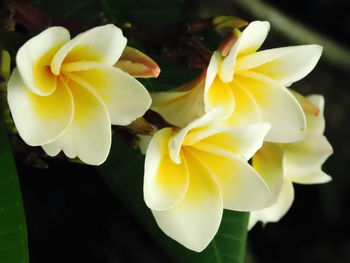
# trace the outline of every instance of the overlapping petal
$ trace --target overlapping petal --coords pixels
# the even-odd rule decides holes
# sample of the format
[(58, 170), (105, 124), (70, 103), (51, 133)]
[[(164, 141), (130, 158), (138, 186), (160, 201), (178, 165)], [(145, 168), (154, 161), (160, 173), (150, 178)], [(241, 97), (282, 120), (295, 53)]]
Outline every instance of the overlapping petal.
[(321, 184), (329, 182), (332, 180), (331, 176), (330, 176), (322, 171), (320, 166), (318, 168), (311, 172), (307, 175), (302, 176), (298, 177), (293, 177), (292, 179), (294, 183), (305, 184)]
[(293, 178), (296, 178), (309, 175), (312, 172), (320, 168), (325, 161), (333, 152), (332, 148), (324, 135), (318, 134), (310, 134), (308, 133), (304, 140), (297, 142), (284, 145), (284, 162), (285, 172), (288, 177), (294, 182)]
[(201, 165), (196, 157), (188, 151), (184, 153), (187, 162), (190, 176), (189, 181), (189, 187), (183, 200), (174, 207), (170, 209), (162, 211), (152, 211), (158, 225), (166, 234), (186, 247), (195, 251), (200, 252), (208, 245), (215, 235), (219, 227), (221, 221), (223, 210), (223, 202), (221, 193), (211, 173)]
[(223, 119), (227, 118), (232, 115), (233, 112), (235, 108), (235, 100), (234, 95), (229, 85), (226, 83), (222, 81), (217, 77), (216, 77), (212, 83), (210, 89), (206, 92), (205, 97), (205, 105), (206, 111), (208, 111), (212, 109), (217, 107), (221, 107), (222, 109), (222, 113), (221, 111), (222, 117)]
[[(207, 94), (219, 70), (222, 57), (221, 56), (219, 51), (214, 51), (209, 63), (206, 74), (205, 87), (205, 95)], [(206, 101), (207, 98), (205, 96), (204, 99), (205, 104), (207, 104)], [(210, 111), (210, 109), (206, 109), (206, 111)]]
[(115, 64), (121, 55), (126, 45), (127, 40), (123, 35), (121, 30), (112, 24), (109, 24), (93, 28), (78, 35), (59, 49), (55, 54), (50, 64), (52, 72), (57, 76), (60, 72), (61, 66), (64, 61), (65, 64), (83, 61), (88, 61), (99, 62), (111, 66)]
[(223, 60), (220, 69), (218, 73), (219, 77), (225, 82), (229, 82), (232, 81), (235, 70), (236, 61), (237, 57), (241, 57), (247, 54), (252, 53), (259, 49), (262, 44), (267, 36), (270, 28), (270, 24), (265, 21), (255, 21), (251, 22), (241, 34), (239, 38), (232, 48), (229, 54)]
[(222, 118), (226, 118), (230, 116), (234, 110), (235, 106), (235, 101), (234, 96), (231, 90), (229, 85), (223, 82), (217, 75), (218, 71), (220, 68), (221, 54), (217, 51), (215, 51), (212, 56), (209, 64), (207, 70), (205, 83), (204, 96), (204, 102), (205, 112), (208, 112), (213, 109), (217, 107), (222, 107)]
[(174, 163), (180, 163), (180, 154), (181, 148), (184, 143), (184, 141), (189, 131), (194, 130), (204, 130), (219, 120), (219, 117), (221, 113), (221, 109), (219, 108), (215, 108), (201, 117), (197, 119), (196, 119), (190, 123), (184, 128), (177, 131), (174, 136), (170, 139), (169, 144), (169, 154)]
[(62, 27), (51, 27), (26, 42), (18, 51), (16, 58), (16, 62), (19, 73), (26, 87), (38, 95), (45, 96), (50, 95), (56, 89), (57, 77), (50, 71), (50, 64), (52, 59), (55, 54), (63, 45), (69, 41), (70, 37), (69, 31)]
[(295, 46), (271, 49), (261, 51), (244, 56), (237, 59), (235, 67), (236, 71), (245, 70), (251, 70), (265, 75), (279, 82), (284, 86), (288, 86), (297, 81), (305, 77), (314, 68), (320, 57), (322, 52), (322, 47), (318, 45), (304, 45), (302, 46)]
[(184, 127), (191, 122), (204, 114), (203, 96), (204, 84), (204, 80), (201, 75), (200, 77), (174, 90), (165, 92), (156, 92), (151, 94), (152, 98), (152, 106), (151, 108), (161, 114), (162, 117), (170, 123), (176, 126), (180, 127)]
[(107, 107), (112, 125), (128, 125), (137, 118), (143, 115), (150, 106), (151, 104), (151, 98), (149, 94), (142, 84), (128, 74), (117, 68), (108, 66), (98, 63), (94, 63), (94, 68), (89, 70), (75, 71), (69, 74), (65, 74), (79, 83), (83, 82), (91, 88), (97, 91)]
[(240, 73), (235, 76), (236, 81), (245, 87), (253, 96), (260, 108), (263, 121), (271, 123), (271, 129), (266, 137), (266, 141), (279, 142), (283, 143), (297, 141), (304, 138), (306, 129), (306, 122), (305, 115), (300, 105), (293, 95), (285, 88), (280, 86), (279, 84), (259, 73), (245, 71)]
[(245, 87), (235, 80), (234, 80), (229, 84), (234, 95), (235, 101), (235, 108), (231, 116), (223, 121), (229, 126), (243, 125), (262, 122), (263, 118), (262, 117), (261, 110), (255, 99), (251, 93)]
[(74, 104), (72, 95), (69, 89), (63, 85), (62, 81), (58, 80), (58, 88), (49, 96), (40, 96), (33, 92), (24, 84), (18, 71), (15, 68), (8, 82), (8, 101), (12, 116), (16, 125), (18, 132), (26, 143), (32, 146), (36, 146), (48, 143), (58, 138), (69, 126), (73, 118), (74, 110)]
[(236, 157), (231, 154), (226, 156), (214, 154), (216, 150), (212, 150), (208, 146), (204, 152), (203, 149), (199, 150), (194, 146), (192, 150), (193, 152), (201, 162), (202, 166), (206, 167), (215, 176), (223, 196), (224, 208), (233, 210), (246, 211), (250, 211), (264, 208), (268, 206), (270, 201), (270, 193), (268, 188), (264, 181), (246, 161)]
[(311, 134), (323, 134), (325, 129), (325, 125), (324, 112), (324, 99), (322, 95), (318, 95), (314, 94), (314, 95), (307, 96), (306, 99), (308, 100), (315, 106), (319, 109), (319, 114), (317, 115), (306, 114), (307, 126), (307, 132)]
[(205, 151), (214, 152), (219, 155), (230, 155), (232, 154), (245, 160), (249, 160), (262, 145), (265, 137), (270, 128), (269, 123), (260, 123), (244, 126), (217, 126), (207, 127), (204, 129), (197, 129), (189, 131), (183, 142), (183, 145), (188, 145)]
[(189, 184), (189, 174), (185, 158), (181, 158), (181, 163), (177, 164), (170, 159), (169, 152), (169, 140), (173, 134), (172, 128), (164, 128), (156, 133), (149, 144), (146, 154), (144, 180), (144, 199), (148, 207), (154, 210), (165, 210), (174, 207), (177, 203), (183, 199)]
[(263, 146), (254, 156), (252, 162), (253, 167), (264, 180), (268, 186), (269, 190), (271, 194), (270, 199), (271, 204), (275, 203), (279, 197), (284, 179), (283, 158), (283, 149), (277, 144), (265, 142)]
[(107, 109), (99, 95), (96, 91), (92, 90), (87, 86), (81, 86), (81, 83), (78, 83), (70, 79), (67, 84), (72, 92), (74, 101), (74, 115), (73, 120), (67, 131), (56, 140), (48, 144), (42, 145), (43, 148), (48, 155), (55, 156), (62, 150), (69, 158), (79, 157), (79, 159), (88, 164), (95, 165), (99, 165), (105, 161), (109, 152), (111, 144), (111, 125)]
[(152, 109), (161, 114), (161, 115), (165, 120), (174, 125), (180, 127), (184, 127), (188, 124), (193, 120), (199, 117), (203, 114), (203, 110), (202, 95), (201, 97), (202, 91), (195, 89), (188, 91), (177, 91), (159, 92), (151, 94), (152, 98)]

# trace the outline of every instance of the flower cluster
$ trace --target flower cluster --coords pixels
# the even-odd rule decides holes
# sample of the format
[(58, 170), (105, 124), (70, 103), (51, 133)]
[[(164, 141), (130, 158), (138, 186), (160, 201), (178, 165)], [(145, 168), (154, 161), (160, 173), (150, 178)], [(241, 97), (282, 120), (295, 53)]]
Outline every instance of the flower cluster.
[(258, 221), (267, 222), (277, 221), (289, 210), (294, 198), (292, 183), (311, 184), (328, 182), (331, 178), (321, 171), (321, 166), (333, 151), (324, 135), (325, 123), (323, 116), (324, 101), (321, 95), (303, 96), (287, 88), (294, 82), (303, 78), (314, 68), (322, 53), (322, 47), (315, 45), (288, 47), (258, 51), (267, 36), (270, 26), (268, 22), (255, 21), (249, 24), (243, 32), (234, 31), (234, 41), (228, 41), (229, 46), (214, 52), (207, 68), (198, 78), (172, 91), (150, 94), (135, 77), (157, 77), (160, 71), (158, 65), (151, 59), (137, 50), (126, 46), (126, 39), (119, 28), (109, 25), (97, 27), (80, 34), (71, 39), (68, 31), (61, 27), (52, 27), (29, 40), (18, 50), (15, 68), (8, 82), (8, 103), (19, 134), (28, 145), (41, 146), (48, 155), (55, 156), (62, 150), (70, 159), (77, 157), (87, 164), (98, 165), (106, 161), (111, 145), (111, 125), (127, 125), (144, 114), (150, 106), (165, 118), (171, 126), (160, 129), (150, 138), (145, 138), (141, 143), (146, 154), (144, 177), (144, 200), (152, 212), (159, 227), (169, 236), (191, 250), (202, 251), (211, 241), (218, 230), (224, 209), (251, 212), (249, 229)]
[[(294, 198), (292, 182), (309, 184), (329, 182), (330, 177), (321, 171), (321, 165), (332, 152), (332, 148), (324, 136), (323, 97), (319, 95), (313, 95), (306, 98), (286, 88), (294, 82), (303, 78), (314, 68), (322, 53), (322, 47), (315, 45), (296, 46), (257, 51), (267, 36), (270, 26), (268, 22), (255, 21), (249, 24), (243, 32), (235, 31), (237, 39), (228, 53), (215, 51), (204, 75), (176, 90), (151, 94), (153, 101), (151, 108), (157, 111), (169, 122), (177, 126), (159, 130), (150, 141), (146, 154), (145, 166), (144, 193), (145, 202), (151, 210), (160, 228), (169, 236), (190, 249), (201, 252), (209, 243), (217, 232), (224, 209), (252, 212), (249, 227), (251, 228), (257, 221), (270, 222), (279, 220), (288, 210)], [(252, 159), (252, 166), (247, 162)]]

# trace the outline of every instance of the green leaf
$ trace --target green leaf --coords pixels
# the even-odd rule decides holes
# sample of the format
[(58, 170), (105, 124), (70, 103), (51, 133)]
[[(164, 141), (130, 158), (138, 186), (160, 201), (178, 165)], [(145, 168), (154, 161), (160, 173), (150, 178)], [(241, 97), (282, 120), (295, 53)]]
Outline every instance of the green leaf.
[(179, 262), (224, 263), (228, 262), (233, 263), (243, 263), (244, 259), (247, 230), (247, 226), (249, 215), (248, 213), (238, 212), (225, 210), (219, 231), (213, 240), (203, 252), (197, 253), (189, 250), (165, 235), (158, 227), (150, 211), (146, 206), (143, 199), (143, 173), (144, 157), (140, 152), (125, 145), (116, 138), (113, 142), (113, 146), (108, 159), (98, 170), (105, 181), (114, 192), (124, 203), (149, 233), (169, 255), (175, 262)]
[[(24, 211), (22, 202), (19, 182), (13, 157), (9, 141), (2, 121), (0, 118), (0, 262), (7, 263), (25, 263), (29, 262), (26, 225)], [(9, 76), (10, 68), (10, 56), (6, 51), (0, 50), (0, 75), (1, 79), (0, 86), (0, 111), (4, 110), (2, 106), (6, 105), (5, 102), (5, 92), (6, 82)]]
[(29, 262), (25, 216), (22, 202), (19, 182), (14, 161), (8, 139), (3, 126), (0, 122), (0, 262), (9, 263), (25, 263)]

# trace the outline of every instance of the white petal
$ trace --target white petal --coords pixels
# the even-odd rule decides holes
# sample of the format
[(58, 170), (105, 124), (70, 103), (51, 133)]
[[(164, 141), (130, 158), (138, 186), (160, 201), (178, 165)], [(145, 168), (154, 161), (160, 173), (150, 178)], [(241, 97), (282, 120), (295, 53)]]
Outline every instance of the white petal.
[(205, 94), (207, 93), (215, 78), (219, 69), (220, 63), (222, 58), (219, 51), (214, 51), (214, 52), (209, 63), (206, 74), (205, 87)]
[(221, 107), (222, 109), (221, 114), (221, 118), (224, 119), (230, 117), (234, 111), (235, 107), (235, 100), (234, 95), (229, 84), (224, 82), (218, 77), (216, 77), (212, 83), (212, 84), (209, 89), (206, 93), (204, 97), (204, 99), (205, 111), (208, 112), (213, 109), (217, 107)]
[(240, 37), (238, 55), (239, 57), (247, 54), (252, 53), (258, 50), (265, 40), (270, 29), (270, 25), (269, 22), (265, 21), (253, 21), (245, 28)]
[(257, 223), (258, 223), (260, 219), (259, 216), (259, 209), (258, 211), (254, 211), (250, 212), (250, 214), (248, 223), (248, 227), (247, 228), (249, 232), (256, 224)]
[(221, 156), (208, 152), (201, 151), (192, 148), (191, 151), (209, 171), (211, 171), (214, 175), (217, 181), (223, 196), (224, 206), (225, 209), (244, 211), (251, 211), (267, 207), (270, 203), (270, 193), (268, 188), (264, 181), (246, 161), (236, 157), (234, 155), (228, 156)]
[(12, 116), (16, 125), (17, 130), (24, 141), (31, 146), (36, 146), (44, 144), (54, 140), (60, 136), (68, 127), (72, 121), (74, 108), (72, 95), (69, 89), (68, 89), (59, 81), (57, 89), (49, 96), (40, 96), (34, 93), (25, 86), (16, 68), (14, 69), (8, 83), (8, 101)]
[(248, 227), (249, 230), (254, 226), (257, 221), (261, 221), (265, 224), (269, 222), (277, 222), (287, 213), (291, 206), (293, 202), (294, 198), (294, 189), (292, 183), (287, 179), (285, 179), (282, 187), (281, 192), (276, 203), (269, 207), (258, 211), (251, 212), (250, 217), (250, 221)]
[(189, 130), (194, 129), (200, 127), (204, 127), (205, 130), (206, 126), (206, 125), (210, 125), (214, 122), (219, 120), (219, 117), (221, 113), (221, 109), (219, 108), (215, 108), (198, 119), (197, 119), (188, 124), (186, 127), (179, 130), (176, 133), (171, 139), (169, 142), (169, 153), (171, 158), (175, 163), (179, 163), (181, 162), (179, 156), (180, 151), (184, 140)]
[(306, 114), (307, 127), (307, 131), (308, 133), (319, 134), (323, 134), (325, 129), (325, 121), (323, 113), (324, 111), (324, 97), (321, 95), (309, 95), (311, 96), (307, 96), (307, 99), (320, 110), (320, 114), (317, 116)]
[(232, 48), (228, 56), (223, 59), (221, 67), (219, 74), (220, 78), (225, 82), (229, 82), (232, 81), (235, 70), (234, 68), (236, 64), (236, 59), (247, 54), (253, 53), (260, 48), (266, 37), (270, 28), (270, 24), (265, 21), (254, 21), (248, 25)]
[(187, 85), (186, 86), (192, 87), (188, 90), (177, 90), (172, 91), (151, 93), (152, 100), (152, 104), (151, 108), (161, 114), (162, 117), (170, 123), (179, 127), (184, 127), (197, 118), (203, 115), (204, 111), (203, 102), (203, 80), (195, 80)]
[(270, 202), (275, 203), (280, 194), (280, 193), (284, 179), (283, 161), (283, 153), (282, 149), (278, 144), (272, 143), (267, 143), (265, 142), (263, 146), (253, 157), (252, 162), (253, 167), (259, 174), (264, 180), (268, 186), (271, 193)]
[(121, 30), (117, 27), (111, 24), (100, 26), (91, 29), (78, 35), (63, 46), (55, 55), (51, 63), (51, 69), (53, 73), (57, 75), (59, 74), (62, 63), (67, 63), (83, 61), (89, 61), (100, 62), (110, 66), (113, 66), (117, 61), (121, 55), (126, 45), (127, 40), (123, 35)]
[(233, 154), (243, 159), (248, 160), (255, 154), (258, 149), (262, 146), (264, 138), (271, 127), (267, 122), (243, 126), (215, 126), (197, 130), (189, 131), (182, 145), (190, 145), (193, 147), (207, 151), (214, 151), (218, 154), (226, 152)]
[(70, 158), (79, 157), (80, 160), (88, 164), (95, 165), (99, 165), (105, 161), (108, 155), (111, 145), (111, 125), (107, 109), (99, 95), (93, 90), (89, 90), (88, 87), (83, 87), (71, 80), (69, 80), (68, 85), (73, 95), (75, 108), (73, 120), (70, 126), (66, 132), (56, 140), (48, 144), (42, 146), (45, 151), (48, 155), (55, 156), (62, 150)]
[(77, 82), (87, 82), (83, 85), (88, 85), (97, 91), (107, 107), (110, 117), (112, 125), (127, 125), (136, 119), (140, 117), (147, 111), (151, 104), (151, 98), (148, 92), (142, 84), (133, 77), (117, 68), (96, 64), (94, 69), (87, 70), (71, 73), (65, 73)]
[(143, 189), (144, 191), (144, 199), (148, 207), (154, 210), (165, 210), (173, 207), (183, 199), (187, 190), (189, 182), (189, 177), (186, 162), (183, 158), (181, 164), (176, 164), (170, 159), (168, 149), (169, 140), (173, 133), (172, 128), (165, 128), (158, 131), (153, 137), (147, 149), (145, 162), (144, 185)]
[(324, 106), (325, 102), (324, 101), (324, 97), (322, 95), (318, 94), (313, 94), (306, 97), (311, 103), (312, 103), (319, 109), (321, 114), (325, 113), (324, 112)]
[(304, 138), (306, 129), (306, 122), (305, 115), (300, 105), (293, 95), (288, 90), (269, 78), (257, 73), (247, 71), (238, 73), (235, 77), (236, 81), (245, 87), (252, 95), (260, 107), (262, 116), (262, 121), (271, 123), (271, 129), (265, 139), (266, 141), (283, 143), (297, 141)]
[(333, 179), (327, 174), (322, 171), (320, 166), (319, 169), (314, 171), (309, 174), (305, 176), (297, 177), (296, 177), (291, 180), (295, 183), (304, 184), (321, 184), (329, 182)]
[(231, 115), (235, 107), (235, 102), (233, 94), (229, 86), (220, 79), (217, 75), (220, 66), (221, 56), (219, 51), (215, 51), (212, 56), (208, 67), (207, 72), (205, 83), (204, 96), (204, 104), (205, 112), (208, 112), (214, 108), (220, 106), (222, 107), (222, 118), (226, 118)]
[(202, 98), (200, 94), (199, 94), (194, 91), (169, 91), (165, 92), (159, 92), (151, 94), (152, 100), (152, 104), (151, 108), (158, 113), (168, 122), (179, 127), (183, 127), (185, 126), (195, 119), (201, 116), (202, 109), (203, 105), (201, 101)]
[(50, 64), (53, 57), (59, 48), (67, 42), (71, 38), (69, 33), (64, 27), (51, 27), (26, 42), (18, 51), (16, 58), (16, 63), (20, 74), (24, 83), (30, 90), (39, 95), (49, 95), (55, 90), (57, 78), (50, 70)]
[(301, 141), (284, 145), (285, 153), (284, 159), (284, 163), (285, 175), (292, 180), (295, 178), (299, 178), (303, 176), (307, 176), (314, 171), (319, 169), (325, 161), (333, 152), (332, 147), (327, 140), (325, 136), (318, 134), (311, 134), (307, 133), (305, 139)]
[(223, 204), (222, 197), (217, 185), (212, 177), (206, 169), (194, 158), (187, 153), (186, 158), (188, 164), (190, 179), (188, 190), (184, 198), (178, 205), (171, 209), (162, 211), (152, 211), (158, 225), (167, 235), (189, 249), (200, 252), (209, 244), (217, 232), (221, 221), (223, 210)]
[(238, 59), (236, 63), (236, 70), (251, 70), (265, 75), (275, 80), (279, 81), (282, 85), (287, 86), (291, 85), (292, 83), (301, 79), (311, 72), (317, 63), (322, 53), (322, 47), (318, 45), (305, 45), (301, 46), (295, 46), (271, 49), (258, 52), (244, 56)]
[(245, 87), (240, 84), (234, 80), (229, 84), (233, 92), (235, 100), (235, 108), (231, 116), (222, 122), (231, 126), (251, 124), (252, 123), (257, 123), (262, 122), (262, 117), (260, 108), (256, 101), (252, 95)]

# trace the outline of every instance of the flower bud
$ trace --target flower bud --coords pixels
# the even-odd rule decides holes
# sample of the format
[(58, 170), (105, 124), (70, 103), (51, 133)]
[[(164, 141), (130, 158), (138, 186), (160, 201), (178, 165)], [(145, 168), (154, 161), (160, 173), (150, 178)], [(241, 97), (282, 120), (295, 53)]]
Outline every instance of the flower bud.
[(157, 78), (160, 72), (160, 69), (157, 63), (149, 57), (143, 53), (136, 49), (126, 46), (120, 58), (114, 66), (124, 70), (134, 77), (139, 78)]

